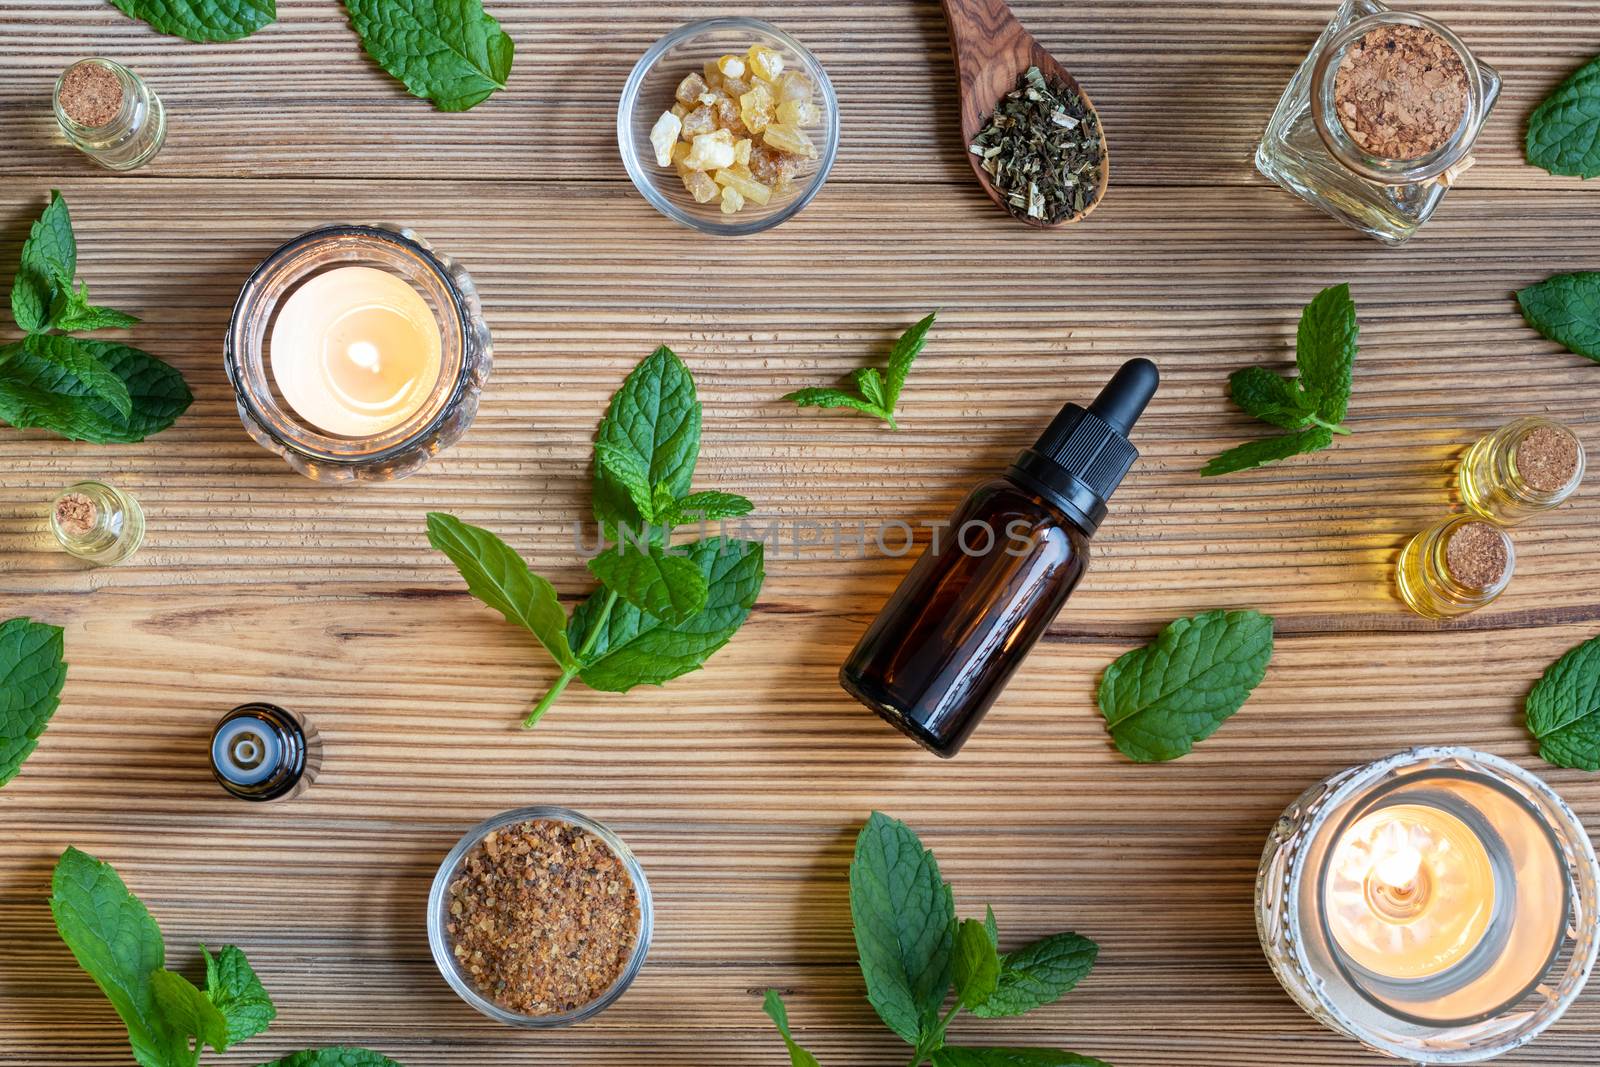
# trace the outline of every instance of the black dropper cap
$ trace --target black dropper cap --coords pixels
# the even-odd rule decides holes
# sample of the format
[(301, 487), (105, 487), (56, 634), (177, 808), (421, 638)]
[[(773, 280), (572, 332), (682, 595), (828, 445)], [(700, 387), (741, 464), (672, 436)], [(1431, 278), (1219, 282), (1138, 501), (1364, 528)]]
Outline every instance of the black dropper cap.
[(1159, 371), (1149, 359), (1135, 358), (1123, 364), (1087, 409), (1070, 402), (1063, 407), (1031, 449), (1021, 452), (1006, 474), (1010, 479), (1041, 494), (1069, 515), (1086, 533), (1093, 534), (1106, 514), (1107, 502), (1139, 455), (1127, 437), (1158, 387)]

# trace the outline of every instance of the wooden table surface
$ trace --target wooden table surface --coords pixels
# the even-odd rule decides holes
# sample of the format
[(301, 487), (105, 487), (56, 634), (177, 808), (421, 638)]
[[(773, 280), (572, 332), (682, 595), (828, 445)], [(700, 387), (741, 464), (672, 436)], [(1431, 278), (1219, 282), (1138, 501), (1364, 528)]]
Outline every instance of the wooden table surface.
[[(691, 4), (490, 2), (518, 49), (509, 89), (466, 114), (437, 114), (368, 62), (334, 0), (280, 0), (278, 22), (244, 42), (203, 46), (157, 35), (98, 0), (6, 0), (0, 14), (0, 286), (51, 186), (67, 193), (95, 298), (144, 317), (130, 339), (180, 367), (197, 398), (176, 428), (139, 445), (98, 447), (0, 429), (0, 612), (65, 625), (70, 672), (61, 709), (25, 771), (0, 794), (0, 1063), (52, 1067), (130, 1062), (116, 1016), (56, 937), (45, 899), (54, 857), (74, 844), (113, 863), (163, 924), (171, 966), (193, 970), (199, 942), (244, 946), (280, 1007), (272, 1030), (214, 1063), (251, 1064), (308, 1044), (363, 1043), (412, 1066), (780, 1065), (787, 1058), (758, 1007), (766, 986), (784, 989), (800, 1036), (829, 1067), (903, 1064), (907, 1055), (867, 1007), (850, 932), (846, 872), (855, 829), (875, 807), (909, 821), (936, 850), (964, 915), (994, 904), (1005, 946), (1070, 927), (1101, 943), (1101, 964), (1076, 993), (1022, 1020), (958, 1023), (958, 1040), (1069, 1047), (1125, 1067), (1336, 1067), (1382, 1062), (1303, 1016), (1275, 982), (1256, 942), (1250, 894), (1266, 829), (1301, 789), (1335, 770), (1418, 743), (1467, 743), (1534, 768), (1600, 827), (1600, 778), (1542, 766), (1521, 723), (1521, 700), (1546, 663), (1597, 631), (1600, 477), (1555, 512), (1516, 531), (1517, 580), (1492, 608), (1444, 627), (1415, 618), (1391, 594), (1392, 560), (1408, 535), (1453, 508), (1452, 467), (1463, 445), (1515, 415), (1540, 412), (1570, 423), (1600, 451), (1600, 370), (1525, 327), (1509, 292), (1556, 271), (1600, 266), (1600, 188), (1529, 169), (1518, 151), (1526, 113), (1600, 44), (1600, 2), (1421, 0), (1507, 79), (1473, 170), (1415, 241), (1395, 251), (1350, 232), (1256, 176), (1250, 157), (1280, 91), (1331, 12), (1332, 0), (1205, 5), (1107, 0), (1017, 3), (1018, 14), (1094, 94), (1113, 145), (1112, 190), (1090, 223), (1059, 233), (1029, 232), (997, 213), (973, 182), (958, 139), (951, 58), (936, 3), (807, 1), (751, 8), (792, 30), (828, 66), (842, 99), (843, 145), (831, 181), (802, 216), (755, 240), (703, 239), (660, 218), (628, 183), (614, 147), (614, 103), (629, 67), (654, 38), (709, 9)], [(444, 509), (503, 534), (574, 603), (590, 590), (570, 529), (586, 515), (591, 432), (626, 370), (663, 342), (695, 371), (706, 413), (698, 487), (739, 490), (782, 523), (940, 520), (973, 482), (1001, 469), (1067, 399), (1086, 400), (1124, 358), (1152, 356), (1166, 379), (1135, 438), (1144, 456), (1116, 498), (1086, 580), (961, 757), (941, 763), (911, 745), (839, 691), (834, 672), (910, 562), (806, 547), (774, 559), (750, 622), (702, 673), (620, 697), (574, 687), (534, 733), (516, 723), (553, 671), (527, 638), (477, 602), (424, 537), (423, 512)], [(463, 261), (480, 284), (497, 364), (475, 427), (462, 443), (406, 482), (349, 488), (304, 481), (244, 435), (222, 372), (222, 335), (238, 286), (267, 251), (316, 223), (344, 220), (406, 223)], [(503, 808), (544, 801), (577, 807), (615, 826), (643, 859), (657, 894), (656, 946), (637, 985), (601, 1019), (558, 1034), (499, 1029), (454, 998), (428, 957), (422, 905), (437, 861), (465, 827)], [(1133, 766), (1110, 748), (1092, 698), (1100, 670), (1175, 616), (1218, 607), (1255, 607), (1276, 616), (1279, 642), (1267, 679), (1241, 713), (1179, 763)], [(1202, 483), (1203, 458), (1262, 431), (1226, 401), (1227, 372), (1260, 360), (1289, 367), (1297, 312), (1324, 285), (1351, 282), (1363, 329), (1348, 436), (1323, 454)], [(129, 177), (103, 173), (55, 137), (48, 96), (57, 71), (84, 53), (120, 59), (144, 74), (170, 108), (170, 137), (155, 164)], [(225, 798), (208, 777), (204, 738), (220, 713), (248, 699), (270, 699), (309, 714), (326, 737), (325, 773), (304, 798), (262, 809)], [(113, 479), (144, 501), (150, 534), (127, 566), (89, 571), (47, 543), (45, 500), (86, 475)], [(844, 413), (799, 412), (777, 397), (880, 357), (897, 331), (935, 307), (942, 317), (904, 395), (900, 433)], [(1550, 1067), (1597, 1063), (1599, 989), (1533, 1046), (1503, 1062)]]

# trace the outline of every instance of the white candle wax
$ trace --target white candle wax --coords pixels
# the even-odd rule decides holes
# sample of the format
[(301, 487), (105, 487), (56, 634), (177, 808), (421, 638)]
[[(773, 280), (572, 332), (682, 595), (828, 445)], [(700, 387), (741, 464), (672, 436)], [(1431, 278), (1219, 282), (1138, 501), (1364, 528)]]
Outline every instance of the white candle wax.
[(327, 434), (367, 438), (404, 423), (426, 403), (438, 379), (441, 365), (441, 334), (437, 319), (422, 297), (403, 278), (369, 266), (343, 266), (312, 277), (292, 293), (279, 310), (270, 339), (270, 360), (274, 379), (287, 404), (301, 418)]

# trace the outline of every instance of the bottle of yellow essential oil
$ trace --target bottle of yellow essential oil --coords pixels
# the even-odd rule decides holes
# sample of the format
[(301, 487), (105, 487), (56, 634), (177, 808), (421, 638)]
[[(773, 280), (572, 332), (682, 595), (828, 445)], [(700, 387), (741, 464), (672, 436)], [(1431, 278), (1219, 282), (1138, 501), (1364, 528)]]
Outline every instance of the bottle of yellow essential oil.
[(1403, 548), (1397, 570), (1397, 583), (1400, 596), (1411, 609), (1424, 617), (1440, 619), (1471, 612), (1492, 602), (1509, 584), (1516, 560), (1511, 540), (1505, 529), (1474, 514), (1451, 516), (1422, 530)]
[(1516, 419), (1478, 440), (1464, 456), (1459, 467), (1459, 482), (1464, 504), (1473, 511), (1503, 525), (1512, 525), (1558, 505), (1575, 491), (1583, 477), (1586, 462), (1583, 448), (1575, 433), (1567, 427), (1544, 417), (1524, 417)]

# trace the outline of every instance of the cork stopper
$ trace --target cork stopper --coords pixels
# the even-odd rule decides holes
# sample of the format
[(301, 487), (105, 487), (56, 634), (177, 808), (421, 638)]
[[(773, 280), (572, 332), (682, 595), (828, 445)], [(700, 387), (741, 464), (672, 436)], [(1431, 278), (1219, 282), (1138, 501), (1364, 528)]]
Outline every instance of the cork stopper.
[(94, 500), (83, 493), (73, 492), (62, 496), (56, 501), (54, 515), (57, 526), (69, 536), (81, 538), (89, 535), (95, 528), (98, 518), (98, 509)]
[(122, 111), (124, 90), (122, 82), (111, 68), (100, 62), (90, 60), (77, 63), (66, 71), (62, 79), (58, 96), (61, 109), (71, 121), (84, 128), (99, 129), (112, 123)]
[(1402, 161), (1428, 156), (1446, 145), (1460, 127), (1470, 96), (1467, 72), (1460, 55), (1439, 32), (1423, 26), (1383, 24), (1373, 28), (1346, 49), (1337, 71), (1334, 89), (1335, 112), (1349, 137), (1368, 154), (1384, 159)]
[(1463, 586), (1472, 589), (1485, 589), (1495, 586), (1505, 578), (1510, 565), (1511, 556), (1508, 538), (1502, 529), (1488, 521), (1474, 520), (1459, 525), (1449, 534), (1444, 551), (1446, 568), (1453, 579)]
[(1570, 485), (1579, 468), (1581, 457), (1581, 448), (1575, 437), (1563, 427), (1546, 425), (1538, 428), (1521, 439), (1515, 450), (1514, 461), (1517, 474), (1530, 489), (1542, 493), (1556, 493)]

